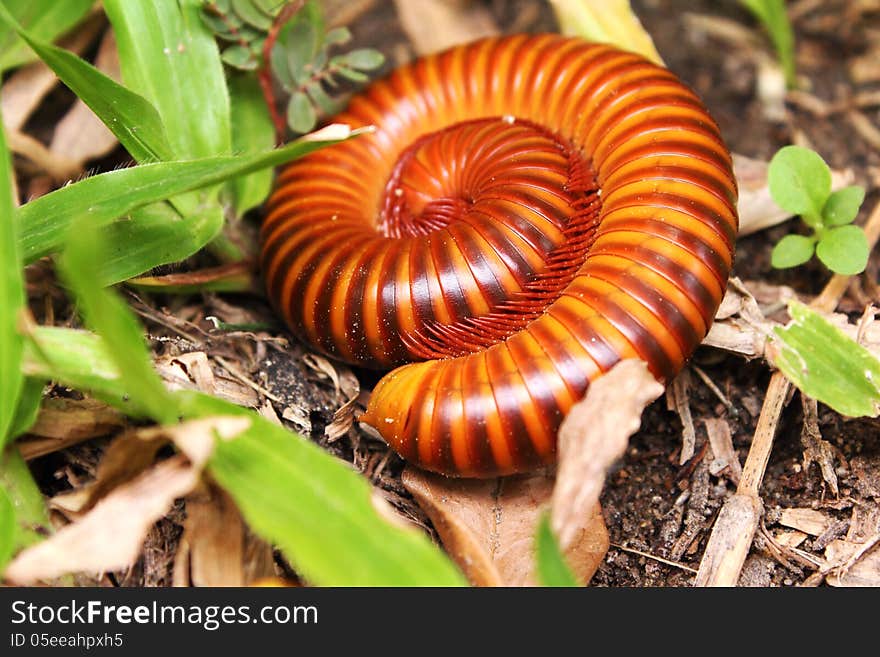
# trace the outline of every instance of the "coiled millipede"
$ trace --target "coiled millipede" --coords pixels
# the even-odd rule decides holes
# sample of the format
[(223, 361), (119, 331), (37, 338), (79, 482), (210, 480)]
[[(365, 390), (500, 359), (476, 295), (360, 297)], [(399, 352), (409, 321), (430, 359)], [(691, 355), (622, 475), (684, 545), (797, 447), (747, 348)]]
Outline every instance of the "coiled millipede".
[(483, 39), (404, 66), (355, 97), (335, 122), (376, 126), (376, 132), (317, 152), (290, 165), (280, 174), (262, 229), (262, 268), (270, 297), (294, 333), (327, 355), (357, 365), (393, 369), (376, 386), (361, 421), (373, 426), (400, 455), (423, 468), (457, 476), (490, 476), (519, 472), (554, 461), (558, 428), (565, 414), (595, 380), (622, 358), (641, 357), (661, 381), (674, 376), (706, 335), (730, 273), (737, 225), (736, 188), (729, 155), (716, 126), (695, 94), (667, 70), (616, 48), (550, 34)]

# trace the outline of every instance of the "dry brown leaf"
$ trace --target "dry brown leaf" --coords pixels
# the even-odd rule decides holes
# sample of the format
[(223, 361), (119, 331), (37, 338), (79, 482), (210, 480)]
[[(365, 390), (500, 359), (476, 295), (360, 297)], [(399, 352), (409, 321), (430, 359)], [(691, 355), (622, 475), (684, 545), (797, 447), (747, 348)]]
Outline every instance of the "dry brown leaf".
[(4, 575), (10, 582), (23, 585), (53, 578), (72, 572), (97, 572), (126, 568), (132, 564), (139, 555), (144, 538), (152, 525), (167, 513), (175, 498), (185, 496), (199, 482), (200, 470), (184, 457), (176, 456), (163, 462), (134, 480), (116, 489), (79, 520), (62, 528), (46, 540), (21, 552), (8, 566)]
[[(173, 579), (174, 586), (243, 586), (246, 582), (244, 570), (244, 546), (245, 526), (237, 507), (228, 495), (215, 485), (206, 483), (200, 486), (185, 498), (186, 518), (184, 530), (174, 562)], [(265, 574), (273, 575), (274, 571)]]
[(26, 436), (19, 440), (18, 444), (22, 456), (28, 460), (62, 449), (91, 438), (107, 435), (124, 428), (127, 424), (125, 416), (106, 404), (92, 399), (79, 400), (59, 398), (52, 398), (44, 400), (36, 421)]
[(394, 0), (395, 7), (402, 26), (418, 55), (426, 55), (444, 50), (455, 45), (469, 42), (479, 38), (499, 34), (499, 29), (491, 15), (483, 6), (469, 0)]
[[(81, 170), (86, 161), (104, 156), (116, 146), (118, 140), (82, 100), (77, 100), (69, 111), (57, 124), (49, 149), (53, 154), (75, 162)], [(112, 30), (107, 30), (101, 42), (94, 63), (96, 67), (111, 78), (117, 81), (121, 79), (120, 65), (114, 36)]]
[[(479, 586), (522, 586), (535, 584), (535, 568), (534, 539), (540, 517), (553, 493), (553, 478), (546, 474), (483, 480), (452, 479), (407, 466), (402, 477), (403, 483), (431, 519), (447, 550), (473, 584)], [(573, 542), (565, 553), (566, 559), (579, 581), (587, 583), (604, 557), (609, 545), (608, 536), (598, 503), (582, 517)]]
[(860, 554), (866, 545), (838, 539), (830, 542), (826, 549), (826, 560), (831, 563), (845, 564), (839, 570), (828, 575), (827, 581), (831, 586), (854, 587), (880, 587), (880, 544), (875, 544), (871, 549)]
[(213, 451), (216, 438), (231, 439), (250, 427), (251, 419), (239, 416), (217, 416), (170, 426), (145, 429), (138, 431), (138, 438), (149, 442), (170, 439), (185, 453), (165, 460), (137, 477), (115, 488), (79, 519), (63, 527), (50, 538), (21, 552), (10, 564), (5, 573), (10, 582), (28, 584), (73, 572), (96, 572), (126, 568), (137, 558), (146, 534), (157, 520), (166, 514), (176, 498), (186, 496), (200, 480), (201, 470)]
[(598, 502), (608, 468), (624, 453), (630, 436), (639, 429), (643, 408), (663, 393), (664, 389), (641, 360), (623, 360), (602, 377), (591, 384), (586, 396), (572, 408), (563, 422), (559, 432), (559, 462), (557, 479), (552, 498), (552, 524), (563, 550), (572, 544), (583, 521)]

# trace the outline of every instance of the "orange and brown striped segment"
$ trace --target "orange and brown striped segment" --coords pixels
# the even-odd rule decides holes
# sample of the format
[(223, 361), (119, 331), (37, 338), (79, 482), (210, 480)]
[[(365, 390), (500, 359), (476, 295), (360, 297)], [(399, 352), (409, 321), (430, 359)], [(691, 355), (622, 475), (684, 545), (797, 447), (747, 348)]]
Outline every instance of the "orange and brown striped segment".
[(557, 35), (518, 35), (477, 41), (406, 65), (353, 99), (348, 110), (333, 120), (354, 126), (375, 125), (376, 132), (312, 154), (288, 166), (279, 177), (262, 230), (262, 266), (270, 297), (295, 334), (326, 354), (354, 364), (382, 368), (400, 365), (378, 382), (362, 420), (375, 428), (402, 457), (426, 469), (459, 476), (489, 476), (523, 471), (555, 460), (557, 430), (566, 412), (596, 378), (623, 358), (642, 357), (661, 380), (675, 376), (707, 332), (728, 280), (737, 228), (736, 189), (729, 155), (716, 126), (696, 96), (670, 72), (632, 53)]

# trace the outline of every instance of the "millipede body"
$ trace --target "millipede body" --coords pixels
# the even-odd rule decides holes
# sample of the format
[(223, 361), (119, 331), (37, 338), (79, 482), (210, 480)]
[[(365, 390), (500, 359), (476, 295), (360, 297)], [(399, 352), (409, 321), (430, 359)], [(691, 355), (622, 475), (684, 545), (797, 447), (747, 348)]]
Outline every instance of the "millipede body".
[(697, 97), (670, 72), (632, 53), (557, 35), (517, 35), (480, 40), (404, 66), (355, 97), (335, 122), (375, 126), (375, 132), (311, 154), (281, 172), (262, 229), (262, 268), (270, 298), (295, 334), (323, 353), (358, 366), (394, 369), (376, 385), (362, 421), (374, 427), (400, 455), (423, 468), (458, 476), (491, 476), (522, 471), (555, 461), (557, 431), (566, 412), (597, 378), (623, 358), (643, 358), (661, 381), (674, 377), (707, 333), (729, 277), (737, 228), (736, 191), (730, 156), (717, 127)]

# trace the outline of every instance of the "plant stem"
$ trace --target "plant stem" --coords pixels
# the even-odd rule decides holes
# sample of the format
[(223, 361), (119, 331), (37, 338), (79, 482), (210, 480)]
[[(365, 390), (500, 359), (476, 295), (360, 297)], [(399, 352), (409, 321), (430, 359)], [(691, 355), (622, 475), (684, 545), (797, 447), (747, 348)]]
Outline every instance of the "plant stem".
[(286, 132), (286, 122), (283, 116), (278, 112), (271, 72), (271, 52), (279, 36), (281, 28), (302, 9), (305, 0), (295, 0), (285, 5), (275, 19), (268, 33), (262, 49), (262, 62), (258, 74), (258, 80), (276, 132), (276, 144), (279, 145), (283, 143)]

